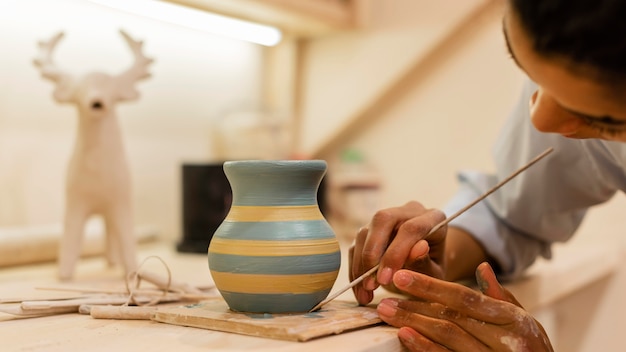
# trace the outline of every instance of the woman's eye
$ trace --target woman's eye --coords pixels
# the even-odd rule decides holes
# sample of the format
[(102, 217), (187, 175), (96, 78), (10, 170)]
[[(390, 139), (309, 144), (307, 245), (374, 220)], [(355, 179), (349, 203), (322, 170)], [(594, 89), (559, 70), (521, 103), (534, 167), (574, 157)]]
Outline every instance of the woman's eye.
[(601, 125), (587, 123), (587, 126), (595, 130), (599, 133), (603, 135), (612, 136), (616, 136), (626, 132), (626, 130), (622, 129), (618, 129), (604, 126), (599, 126)]
[(612, 136), (619, 135), (626, 132), (626, 126), (621, 124), (618, 126), (611, 126), (611, 123), (614, 123), (615, 119), (607, 122), (591, 118), (585, 116), (577, 115), (578, 118), (581, 119), (586, 126), (595, 130), (601, 134)]

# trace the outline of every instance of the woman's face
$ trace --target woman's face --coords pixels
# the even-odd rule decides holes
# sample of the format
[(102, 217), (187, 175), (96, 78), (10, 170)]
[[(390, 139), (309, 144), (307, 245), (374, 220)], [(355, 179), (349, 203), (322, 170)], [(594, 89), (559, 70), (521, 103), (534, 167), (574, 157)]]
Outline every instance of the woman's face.
[(566, 137), (579, 139), (594, 138), (626, 142), (626, 91), (622, 94), (616, 94), (613, 87), (606, 86), (568, 70), (565, 61), (561, 59), (547, 58), (540, 56), (533, 51), (530, 38), (521, 26), (517, 17), (509, 7), (504, 15), (504, 33), (512, 56), (517, 64), (539, 87), (529, 102), (532, 122), (539, 131), (550, 133), (558, 133)]

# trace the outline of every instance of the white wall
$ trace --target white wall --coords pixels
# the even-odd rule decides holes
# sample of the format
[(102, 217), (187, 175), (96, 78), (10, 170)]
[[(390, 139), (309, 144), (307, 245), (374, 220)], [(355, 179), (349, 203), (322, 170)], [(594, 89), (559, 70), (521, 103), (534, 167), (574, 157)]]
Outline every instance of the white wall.
[(385, 111), (359, 135), (345, 143), (361, 150), (378, 169), (384, 181), (383, 207), (400, 205), (411, 199), (418, 200), (431, 207), (442, 207), (456, 189), (456, 172), (463, 168), (491, 170), (491, 147), (502, 124), (518, 95), (523, 76), (507, 55), (500, 28), (501, 24), (499, 11), (492, 10), (483, 15), (454, 40), (450, 47), (437, 53), (436, 57), (431, 59), (427, 70)]
[[(448, 0), (436, 4), (422, 1), (395, 0), (376, 7), (373, 21), (376, 25), (363, 33), (354, 33), (315, 40), (308, 48), (307, 92), (318, 104), (305, 103), (305, 126), (319, 123), (320, 127), (304, 129), (304, 145), (322, 143), (328, 133), (326, 120), (331, 116), (335, 125), (352, 118), (356, 111), (367, 109), (368, 101), (358, 101), (364, 95), (374, 99), (392, 84), (388, 80), (412, 65), (418, 66), (410, 72), (419, 72), (381, 108), (372, 109), (374, 116), (362, 118), (369, 124), (356, 123), (331, 152), (321, 156), (332, 161), (346, 147), (359, 149), (381, 174), (384, 189), (381, 207), (396, 206), (413, 199), (421, 201), (428, 206), (442, 207), (456, 189), (456, 173), (460, 168), (491, 169), (491, 147), (503, 122), (518, 96), (524, 77), (508, 56), (501, 30), (501, 7), (497, 5), (484, 6), (485, 1), (464, 2), (464, 7), (454, 8)], [(471, 20), (442, 47), (437, 48), (438, 42), (447, 37), (452, 29), (481, 7), (487, 9)], [(329, 95), (328, 91), (336, 91), (327, 103), (319, 100), (318, 92)], [(355, 47), (364, 48), (361, 56), (348, 59)], [(395, 43), (376, 47), (381, 38), (387, 38)], [(407, 57), (413, 57), (414, 62), (407, 62)], [(343, 87), (340, 95), (335, 87)], [(369, 55), (369, 51), (377, 51), (376, 55)]]
[(117, 29), (122, 28), (135, 38), (144, 40), (144, 53), (155, 60), (150, 69), (152, 77), (136, 84), (141, 96), (139, 100), (118, 105), (117, 111), (125, 138), (133, 175), (136, 223), (155, 225), (166, 238), (178, 238), (180, 233), (180, 165), (185, 161), (207, 161), (213, 158), (211, 135), (214, 121), (223, 111), (258, 105), (260, 101), (262, 48), (256, 45), (215, 36), (123, 13), (80, 0), (1, 0), (0, 5), (0, 68), (0, 227), (58, 223), (62, 217), (64, 200), (63, 187), (66, 164), (73, 144), (77, 113), (73, 106), (57, 104), (52, 97), (53, 83), (42, 79), (32, 62), (37, 52), (37, 41), (49, 38), (59, 31), (65, 31), (65, 36), (57, 47), (54, 57), (58, 65), (69, 71), (78, 73), (95, 70), (116, 73), (131, 63), (132, 56)]
[(298, 145), (301, 153), (316, 155), (333, 136), (337, 129), (343, 129), (365, 109), (398, 80), (402, 79), (416, 62), (421, 60), (449, 34), (457, 25), (490, 0), (437, 0), (393, 0), (391, 1), (368, 1), (370, 13), (367, 27), (361, 30), (337, 34), (313, 41), (307, 45), (305, 60), (302, 119), (303, 130)]

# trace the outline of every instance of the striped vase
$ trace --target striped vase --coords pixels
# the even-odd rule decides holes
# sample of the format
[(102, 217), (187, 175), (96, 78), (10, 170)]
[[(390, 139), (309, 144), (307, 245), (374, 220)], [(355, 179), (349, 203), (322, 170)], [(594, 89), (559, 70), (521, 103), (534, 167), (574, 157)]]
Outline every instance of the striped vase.
[(232, 311), (263, 313), (278, 313), (307, 312), (327, 296), (337, 277), (341, 260), (339, 244), (333, 231), (319, 210), (317, 199), (317, 190), (327, 167), (324, 160), (304, 160), (270, 161), (251, 160), (247, 161), (229, 161), (224, 163), (224, 170), (232, 189), (233, 201), (228, 215), (213, 235), (208, 252), (209, 268), (215, 284)]

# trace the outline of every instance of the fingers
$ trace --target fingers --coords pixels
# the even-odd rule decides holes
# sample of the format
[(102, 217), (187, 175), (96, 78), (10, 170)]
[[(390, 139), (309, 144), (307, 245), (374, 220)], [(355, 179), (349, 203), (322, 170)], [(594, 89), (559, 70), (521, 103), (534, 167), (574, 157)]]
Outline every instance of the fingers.
[[(365, 240), (362, 252), (362, 259), (364, 268), (370, 268), (380, 263), (383, 256), (391, 244), (398, 240), (397, 235), (397, 230), (402, 224), (405, 221), (413, 215), (413, 213), (408, 213), (404, 207), (392, 208), (379, 211), (374, 215), (371, 222), (369, 232)], [(379, 272), (377, 280), (382, 284), (388, 284), (391, 280), (391, 275), (386, 274), (389, 278), (385, 281), (380, 281), (381, 274)], [(406, 253), (401, 259), (406, 258)]]
[(415, 247), (429, 232), (433, 227), (445, 219), (445, 215), (440, 210), (429, 210), (408, 220), (401, 224), (393, 240), (389, 245), (380, 262), (381, 266), (378, 273), (377, 278), (378, 282), (383, 285), (387, 285), (391, 283), (393, 274), (398, 270), (404, 267), (409, 259), (410, 255), (414, 248), (417, 255), (421, 254), (420, 251), (425, 251), (424, 255), (428, 255), (428, 244), (424, 243)]
[[(484, 294), (493, 298), (512, 303), (521, 308), (523, 308), (521, 304), (517, 300), (512, 293), (502, 287), (497, 280), (496, 276), (491, 267), (488, 263), (484, 262), (477, 267), (476, 274), (477, 281), (481, 290)], [(543, 346), (547, 346), (546, 349), (551, 351), (551, 345), (544, 328), (539, 322), (535, 320), (535, 326), (542, 332), (538, 335), (540, 339), (539, 343)]]
[[(370, 268), (363, 268), (363, 263), (360, 259), (360, 255), (369, 229), (365, 227), (359, 230), (354, 245), (350, 248), (349, 257), (349, 280), (351, 282)], [(355, 297), (360, 305), (365, 305), (373, 300), (373, 292), (378, 286), (375, 280), (371, 279), (366, 279), (352, 288)]]
[(502, 325), (511, 323), (516, 320), (520, 313), (520, 308), (514, 305), (486, 296), (481, 293), (459, 284), (443, 281), (418, 273), (407, 270), (400, 270), (394, 276), (393, 282), (397, 288), (419, 299), (437, 303), (444, 305), (470, 318), (489, 323)]
[(510, 292), (502, 287), (498, 281), (494, 272), (490, 265), (486, 262), (479, 264), (476, 270), (476, 279), (480, 289), (487, 296), (500, 300), (515, 304), (519, 307), (523, 308), (521, 304), (517, 300)]
[[(381, 210), (374, 215), (367, 229), (361, 229), (357, 235), (354, 247), (354, 251), (351, 257), (353, 261), (351, 266), (354, 279), (379, 263), (388, 247), (396, 238), (397, 230), (405, 221), (425, 212), (425, 208), (419, 202), (409, 202), (403, 206)], [(363, 280), (361, 287), (367, 290), (374, 290), (379, 286), (374, 275), (373, 277)], [(406, 258), (407, 252), (398, 260), (402, 261)], [(389, 276), (387, 283), (391, 282), (391, 275), (385, 274)]]
[(431, 341), (411, 328), (407, 327), (401, 327), (398, 332), (398, 336), (403, 345), (410, 351), (415, 352), (427, 351), (436, 352), (445, 352), (450, 350), (439, 345)]
[(443, 278), (444, 275), (443, 262), (433, 260), (435, 256), (433, 252), (434, 250), (426, 240), (419, 240), (411, 249), (409, 255), (404, 266), (404, 268), (438, 278)]
[(462, 285), (448, 282), (407, 270), (400, 270), (394, 276), (393, 282), (397, 288), (416, 297), (417, 300), (383, 299), (378, 306), (377, 311), (382, 320), (394, 326), (412, 328), (415, 333), (407, 329), (405, 345), (413, 345), (426, 350), (431, 347), (420, 336), (433, 343), (452, 350), (491, 351), (509, 350), (513, 344), (526, 351), (553, 351), (544, 329), (533, 317), (521, 308), (512, 303), (489, 296), (515, 299), (498, 284), (494, 274), (488, 265), (482, 265), (478, 275), (492, 287), (485, 289), (486, 295)]
[[(487, 351), (488, 347), (452, 320), (464, 319), (476, 325), (481, 323), (463, 317), (457, 313), (445, 309), (439, 304), (434, 304), (423, 302), (392, 299), (384, 299), (378, 306), (377, 310), (382, 320), (394, 326), (411, 328), (411, 329), (398, 334), (404, 345), (414, 350), (431, 350), (476, 351)], [(489, 328), (482, 325), (481, 329)]]
[(446, 230), (445, 226), (437, 231), (427, 242), (421, 241), (435, 225), (444, 220), (446, 216), (439, 210), (427, 210), (419, 202), (410, 202), (401, 207), (391, 208), (379, 211), (375, 214), (367, 228), (363, 228), (359, 231), (350, 255), (349, 273), (351, 281), (379, 263), (381, 266), (376, 275), (366, 278), (352, 289), (359, 304), (369, 303), (373, 298), (373, 291), (380, 285), (390, 285), (395, 272), (404, 267), (416, 268), (436, 277), (443, 277), (443, 270), (438, 262), (431, 260), (431, 254), (435, 258), (444, 257), (438, 253), (443, 253)]

